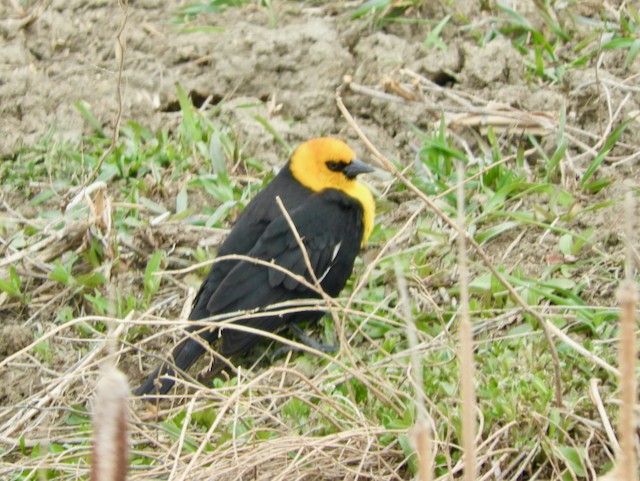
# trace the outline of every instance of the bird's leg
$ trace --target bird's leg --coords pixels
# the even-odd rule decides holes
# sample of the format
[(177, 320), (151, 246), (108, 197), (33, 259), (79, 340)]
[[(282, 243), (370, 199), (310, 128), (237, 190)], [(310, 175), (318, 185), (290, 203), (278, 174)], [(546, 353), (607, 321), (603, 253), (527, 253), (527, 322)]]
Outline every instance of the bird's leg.
[(339, 347), (338, 345), (326, 345), (309, 337), (298, 325), (294, 324), (289, 324), (288, 327), (294, 336), (303, 344), (307, 346), (322, 352), (327, 353), (333, 353), (338, 351)]
[[(289, 324), (287, 327), (297, 340), (301, 343), (309, 347), (324, 353), (334, 353), (339, 349), (339, 345), (326, 345), (309, 337), (300, 327), (294, 324)], [(289, 352), (300, 350), (292, 346), (284, 345), (275, 350), (271, 357), (271, 362), (272, 362), (279, 357)]]

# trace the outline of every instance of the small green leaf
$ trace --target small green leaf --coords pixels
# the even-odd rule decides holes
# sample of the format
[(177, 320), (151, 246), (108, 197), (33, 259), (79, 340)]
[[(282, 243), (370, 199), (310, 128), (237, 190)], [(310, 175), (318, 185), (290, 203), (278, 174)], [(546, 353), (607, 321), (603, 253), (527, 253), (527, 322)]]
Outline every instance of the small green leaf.
[(445, 381), (441, 381), (440, 383), (440, 387), (444, 394), (449, 397), (453, 397), (456, 392), (457, 388), (457, 384), (455, 383)]
[(293, 397), (282, 407), (282, 413), (296, 420), (301, 421), (307, 418), (310, 412), (310, 409), (308, 405), (299, 399), (295, 397)]
[(83, 295), (85, 299), (90, 302), (96, 314), (102, 315), (106, 314), (108, 306), (108, 301), (102, 296), (98, 294), (96, 295), (87, 294)]
[(160, 215), (166, 213), (167, 209), (163, 206), (145, 197), (139, 197), (139, 203), (144, 206), (148, 208), (152, 213)]
[(608, 177), (605, 177), (589, 183), (583, 186), (584, 189), (595, 194), (599, 192), (603, 189), (607, 187), (612, 183), (612, 179)]
[(368, 0), (351, 15), (351, 19), (354, 20), (359, 18), (377, 9), (382, 9), (387, 7), (391, 4), (391, 0)]
[(267, 119), (259, 115), (257, 115), (253, 118), (264, 127), (266, 131), (270, 133), (275, 141), (279, 144), (286, 148), (288, 152), (291, 152), (292, 150), (291, 146), (287, 143), (277, 130), (269, 123)]
[(29, 205), (34, 207), (39, 205), (45, 202), (54, 196), (57, 193), (52, 189), (45, 189), (42, 191), (32, 199), (29, 201)]
[(186, 210), (188, 206), (188, 195), (186, 187), (183, 187), (179, 192), (176, 198), (176, 213), (180, 213), (186, 211)]
[(549, 159), (548, 170), (548, 176), (554, 175), (561, 161), (565, 154), (568, 146), (569, 145), (567, 140), (563, 138), (560, 142), (551, 158)]
[(554, 446), (555, 450), (559, 455), (558, 457), (564, 461), (569, 469), (577, 476), (581, 477), (585, 477), (586, 473), (583, 460), (585, 456), (584, 449), (577, 449), (570, 446)]
[(64, 266), (63, 266), (59, 260), (56, 260), (54, 264), (54, 268), (49, 274), (49, 279), (60, 283), (66, 286), (70, 285), (73, 279), (71, 272)]
[(412, 473), (416, 473), (418, 468), (417, 460), (415, 456), (410, 456), (415, 453), (415, 449), (411, 440), (408, 435), (402, 434), (398, 436), (398, 441), (403, 451), (405, 457), (408, 457), (408, 464), (410, 469)]
[(476, 240), (480, 245), (498, 236), (511, 229), (520, 225), (518, 222), (512, 221), (507, 221), (493, 226), (478, 233), (475, 235)]
[(100, 123), (92, 113), (89, 108), (87, 103), (79, 101), (73, 104), (85, 120), (91, 127), (98, 136), (104, 138), (108, 138)]
[(77, 277), (77, 281), (83, 286), (88, 289), (93, 289), (102, 285), (106, 284), (106, 278), (100, 272), (94, 271), (84, 274), (82, 274)]
[(205, 191), (221, 202), (226, 202), (234, 199), (234, 195), (233, 188), (229, 182), (221, 181), (212, 176), (202, 176), (190, 182), (191, 185), (195, 187), (201, 187), (205, 189)]
[(223, 149), (221, 137), (219, 132), (214, 132), (211, 137), (209, 144), (209, 156), (214, 174), (218, 176), (223, 176), (226, 178), (228, 175), (226, 160)]
[(561, 252), (566, 256), (573, 255), (573, 236), (569, 234), (565, 234), (560, 238), (559, 243), (559, 247)]
[[(51, 362), (52, 356), (50, 346), (48, 340), (43, 340), (35, 345), (33, 349), (39, 355), (47, 362)], [(38, 338), (42, 336), (36, 335)]]
[(176, 83), (175, 87), (180, 107), (182, 114), (181, 131), (185, 138), (189, 142), (197, 142), (201, 140), (201, 131), (197, 126), (196, 118), (193, 105), (189, 97), (180, 84)]
[(469, 288), (474, 292), (479, 293), (486, 293), (490, 292), (491, 288), (491, 284), (492, 278), (491, 274), (486, 274), (473, 278), (469, 284)]
[(152, 255), (147, 264), (145, 271), (144, 284), (145, 298), (148, 299), (154, 295), (159, 289), (162, 277), (157, 274), (160, 268), (160, 264), (164, 256), (164, 251), (158, 250)]
[(600, 150), (596, 157), (589, 166), (585, 172), (580, 182), (580, 186), (584, 187), (602, 163), (604, 159), (615, 145), (626, 128), (634, 119), (633, 118), (627, 120), (617, 127), (607, 138), (603, 146)]
[(561, 278), (552, 278), (543, 283), (540, 283), (540, 285), (554, 289), (559, 290), (569, 290), (573, 289), (576, 285), (575, 281), (571, 279)]
[(18, 275), (14, 266), (10, 266), (9, 271), (9, 279), (0, 279), (0, 291), (6, 292), (9, 295), (13, 297), (22, 297), (21, 285), (21, 281)]
[(624, 64), (623, 68), (628, 69), (631, 65), (640, 51), (640, 39), (634, 39), (631, 45), (630, 45), (628, 54)]
[(447, 47), (445, 43), (440, 39), (440, 35), (443, 29), (451, 18), (451, 13), (442, 19), (433, 29), (426, 38), (423, 43), (426, 48), (430, 47), (432, 44), (439, 48), (443, 50)]
[(88, 412), (86, 407), (82, 405), (73, 405), (72, 409), (64, 421), (64, 424), (70, 426), (88, 426), (91, 420), (91, 418)]
[[(182, 428), (171, 422), (164, 421), (159, 424), (167, 433), (171, 439), (175, 442), (181, 439), (182, 433)], [(193, 453), (198, 449), (199, 443), (195, 441), (192, 437), (187, 434), (183, 439), (183, 448), (184, 452), (189, 453)]]
[(228, 201), (223, 203), (222, 203), (206, 221), (205, 224), (208, 227), (216, 227), (221, 225), (223, 221), (227, 218), (229, 213), (238, 203), (234, 201)]

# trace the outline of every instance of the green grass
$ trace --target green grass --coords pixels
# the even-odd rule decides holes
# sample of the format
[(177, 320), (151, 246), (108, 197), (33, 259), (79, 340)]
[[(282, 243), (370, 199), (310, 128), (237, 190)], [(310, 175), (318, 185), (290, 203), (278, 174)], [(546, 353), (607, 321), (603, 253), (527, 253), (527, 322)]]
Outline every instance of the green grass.
[[(514, 46), (524, 57), (528, 72), (532, 79), (553, 83), (562, 83), (566, 72), (571, 69), (585, 67), (595, 61), (601, 52), (609, 50), (619, 50), (627, 52), (623, 67), (628, 69), (640, 50), (640, 41), (636, 38), (640, 24), (638, 13), (630, 4), (622, 9), (619, 22), (607, 20), (608, 14), (600, 10), (603, 20), (599, 22), (583, 16), (575, 14), (570, 4), (557, 9), (550, 1), (536, 2), (536, 13), (539, 18), (528, 18), (504, 5), (497, 4), (495, 23), (496, 29), (485, 40), (491, 40), (495, 34), (503, 35), (511, 39)], [(581, 40), (574, 42), (576, 37)]]

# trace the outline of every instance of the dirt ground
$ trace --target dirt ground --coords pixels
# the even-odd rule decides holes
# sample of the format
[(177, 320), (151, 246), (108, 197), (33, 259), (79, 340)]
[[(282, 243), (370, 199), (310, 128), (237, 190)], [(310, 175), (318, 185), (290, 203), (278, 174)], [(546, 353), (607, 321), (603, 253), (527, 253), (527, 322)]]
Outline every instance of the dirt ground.
[[(253, 119), (256, 114), (265, 115), (280, 135), (291, 144), (323, 133), (353, 137), (333, 102), (335, 90), (346, 74), (362, 85), (379, 86), (386, 76), (403, 80), (397, 73), (403, 67), (454, 90), (488, 101), (505, 104), (532, 112), (557, 112), (566, 101), (569, 118), (577, 118), (576, 126), (590, 131), (602, 128), (603, 109), (607, 107), (594, 81), (594, 76), (624, 83), (623, 77), (638, 71), (640, 58), (627, 70), (622, 70), (623, 52), (604, 52), (600, 71), (572, 70), (565, 86), (541, 88), (523, 75), (522, 56), (506, 39), (497, 39), (482, 48), (452, 27), (441, 32), (447, 49), (426, 48), (422, 42), (432, 26), (424, 24), (392, 24), (381, 31), (348, 19), (353, 5), (337, 2), (318, 3), (316, 7), (292, 2), (274, 2), (277, 28), (271, 28), (267, 10), (251, 5), (202, 18), (200, 24), (224, 27), (219, 32), (197, 31), (188, 34), (170, 23), (178, 17), (176, 4), (169, 8), (163, 1), (143, 0), (129, 4), (125, 36), (123, 120), (134, 120), (154, 130), (161, 128), (171, 129), (179, 120), (175, 83), (182, 85), (196, 105), (214, 105), (226, 98), (224, 108), (231, 118), (250, 153), (274, 158), (272, 136)], [(84, 102), (104, 127), (111, 127), (118, 105), (116, 100), (115, 35), (123, 15), (116, 1), (52, 1), (30, 9), (26, 19), (5, 3), (0, 28), (4, 43), (0, 53), (0, 113), (3, 119), (0, 158), (11, 158), (20, 146), (32, 146), (53, 127), (60, 138), (78, 141), (88, 126), (73, 103)], [(426, 125), (434, 121), (421, 105), (398, 105), (356, 95), (346, 100), (377, 145), (391, 156), (411, 155), (409, 125)], [(476, 10), (474, 1), (455, 2), (455, 13), (481, 22), (488, 13)], [(276, 115), (261, 106), (238, 113), (236, 105), (270, 100), (279, 107)], [(440, 18), (445, 8), (436, 2), (418, 13), (424, 18)], [(640, 107), (637, 95), (623, 105), (623, 115)], [(638, 144), (638, 128), (624, 137), (630, 145)], [(614, 92), (609, 104), (617, 106), (625, 90)], [(435, 104), (446, 99), (446, 92), (428, 100)], [(585, 15), (597, 13), (596, 6), (590, 11), (588, 5), (582, 6)], [(519, 9), (535, 9), (525, 1)]]
[[(212, 106), (224, 98), (228, 115), (237, 116), (236, 105), (271, 99), (282, 108), (270, 120), (275, 130), (292, 144), (319, 134), (341, 134), (352, 138), (332, 99), (344, 75), (351, 75), (356, 82), (377, 87), (385, 76), (394, 76), (404, 67), (455, 90), (527, 110), (557, 112), (564, 99), (570, 108), (580, 106), (580, 112), (568, 111), (579, 118), (578, 126), (589, 130), (598, 119), (598, 111), (602, 106), (593, 82), (594, 71), (573, 71), (565, 88), (542, 89), (522, 76), (522, 56), (505, 40), (498, 39), (481, 48), (452, 28), (445, 28), (442, 35), (447, 49), (425, 48), (422, 42), (431, 27), (427, 25), (393, 25), (380, 32), (348, 18), (352, 6), (335, 1), (310, 7), (292, 2), (275, 2), (276, 28), (271, 28), (266, 10), (251, 5), (207, 17), (201, 22), (224, 27), (222, 31), (185, 33), (170, 22), (177, 17), (177, 5), (168, 8), (165, 2), (142, 0), (129, 4), (123, 77), (124, 91), (123, 121), (134, 120), (153, 129), (173, 127), (179, 120), (175, 84), (180, 83), (198, 106), (206, 100)], [(87, 125), (73, 103), (84, 102), (107, 129), (113, 122), (116, 110), (115, 34), (123, 16), (117, 2), (53, 1), (29, 9), (32, 16), (21, 20), (13, 8), (5, 3), (0, 28), (4, 43), (0, 53), (0, 113), (3, 119), (0, 158), (11, 158), (18, 148), (34, 144), (53, 127), (62, 139), (79, 140)], [(410, 154), (408, 124), (423, 125), (433, 121), (421, 106), (399, 106), (366, 98), (350, 98), (349, 103), (379, 147), (391, 155)], [(264, 108), (255, 107), (233, 121), (250, 150), (269, 156), (271, 137), (253, 118), (256, 113), (267, 114)], [(622, 54), (604, 55), (600, 76), (614, 80), (621, 72)], [(474, 2), (455, 2), (458, 15), (475, 15), (480, 22), (486, 14), (474, 11)], [(443, 8), (436, 3), (419, 13), (425, 18), (440, 18)], [(638, 110), (638, 98), (631, 98), (624, 107), (626, 111)], [(639, 60), (628, 71), (637, 71)]]
[[(174, 85), (180, 84), (198, 107), (210, 108), (222, 102), (222, 121), (233, 128), (247, 155), (256, 155), (274, 165), (282, 164), (282, 151), (277, 148), (272, 135), (255, 118), (262, 115), (285, 141), (292, 145), (319, 135), (338, 135), (351, 141), (361, 153), (365, 153), (336, 107), (334, 94), (346, 75), (360, 85), (377, 88), (388, 79), (411, 83), (410, 71), (434, 83), (425, 102), (436, 106), (464, 100), (477, 105), (503, 104), (530, 113), (543, 113), (555, 119), (564, 105), (575, 136), (586, 144), (593, 145), (616, 108), (622, 120), (640, 109), (640, 96), (624, 80), (640, 74), (640, 55), (629, 68), (623, 69), (624, 55), (616, 51), (603, 52), (598, 69), (576, 69), (567, 73), (564, 85), (544, 86), (523, 74), (523, 57), (508, 40), (498, 38), (483, 47), (450, 24), (441, 32), (446, 49), (423, 46), (432, 24), (391, 24), (380, 30), (349, 18), (352, 2), (274, 2), (276, 29), (266, 9), (251, 4), (198, 19), (198, 24), (224, 27), (218, 31), (185, 32), (173, 23), (179, 4), (153, 0), (136, 0), (130, 2), (125, 30), (126, 44), (123, 73), (123, 122), (135, 121), (153, 130), (177, 128), (181, 115)], [(83, 101), (105, 129), (110, 132), (118, 109), (115, 35), (124, 13), (116, 1), (57, 0), (36, 2), (25, 18), (16, 2), (3, 1), (0, 14), (0, 160), (13, 162), (19, 149), (36, 145), (52, 128), (56, 137), (76, 143), (90, 128), (74, 104)], [(439, 123), (440, 114), (421, 102), (399, 102), (355, 92), (347, 92), (345, 102), (375, 146), (391, 158), (410, 166), (419, 145), (411, 126), (423, 128)], [(534, 273), (546, 255), (550, 254), (551, 234), (541, 243), (526, 244), (526, 240), (510, 252), (514, 260)], [(622, 190), (622, 181), (638, 183), (637, 162), (603, 167), (617, 182), (601, 198)], [(18, 403), (30, 389), (30, 380), (3, 377), (0, 398), (6, 404)], [(28, 338), (23, 330), (12, 324), (1, 331), (0, 358), (25, 346)], [(627, 157), (640, 143), (640, 128), (627, 129), (612, 156)], [(488, 14), (477, 9), (475, 0), (466, 0), (446, 9), (480, 24)], [(459, 126), (454, 129), (478, 158), (489, 155), (471, 127)], [(619, 217), (601, 212), (580, 220), (601, 228), (603, 237), (613, 229)], [(571, 185), (589, 162), (582, 151), (570, 147), (569, 154), (577, 159), (565, 181)], [(445, 6), (433, 1), (418, 14), (425, 18), (442, 18)], [(488, 248), (498, 259), (514, 239), (508, 237)], [(556, 139), (551, 128), (540, 139), (547, 152), (554, 152)], [(598, 10), (584, 1), (581, 14), (596, 16)], [(534, 170), (536, 159), (527, 159)], [(611, 89), (601, 91), (602, 82)]]

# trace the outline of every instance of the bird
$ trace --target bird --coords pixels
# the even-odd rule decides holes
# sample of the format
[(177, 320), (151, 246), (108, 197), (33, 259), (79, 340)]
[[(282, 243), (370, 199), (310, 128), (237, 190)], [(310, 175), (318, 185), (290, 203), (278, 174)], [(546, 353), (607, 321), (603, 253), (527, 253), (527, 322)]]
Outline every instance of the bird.
[[(357, 179), (358, 175), (373, 172), (373, 168), (357, 158), (355, 153), (344, 141), (331, 137), (320, 137), (306, 141), (297, 147), (284, 167), (249, 203), (240, 215), (218, 250), (217, 257), (241, 255), (264, 262), (259, 263), (244, 259), (223, 259), (213, 264), (195, 297), (189, 320), (198, 321), (222, 314), (251, 311), (251, 316), (235, 318), (234, 323), (269, 332), (276, 332), (288, 325), (320, 319), (324, 313), (317, 310), (269, 314), (268, 306), (287, 301), (317, 299), (322, 296), (319, 292), (280, 269), (269, 267), (274, 264), (306, 279), (311, 286), (317, 281), (324, 292), (332, 297), (337, 297), (350, 277), (356, 257), (371, 235), (374, 226), (375, 202), (371, 190)], [(169, 362), (164, 362), (151, 373), (135, 392), (137, 396), (154, 396), (168, 393), (174, 384), (175, 366), (184, 373), (206, 350), (205, 344), (216, 344), (217, 352), (227, 358), (247, 353), (263, 336), (232, 329), (203, 328), (199, 323), (185, 329), (189, 333), (174, 348)], [(217, 358), (218, 368), (209, 371), (219, 371), (227, 365)], [(308, 271), (307, 260), (313, 269), (315, 277)], [(300, 246), (300, 239), (304, 245), (307, 261)], [(285, 214), (277, 199), (281, 202), (289, 218)], [(297, 239), (291, 224), (299, 234)]]

